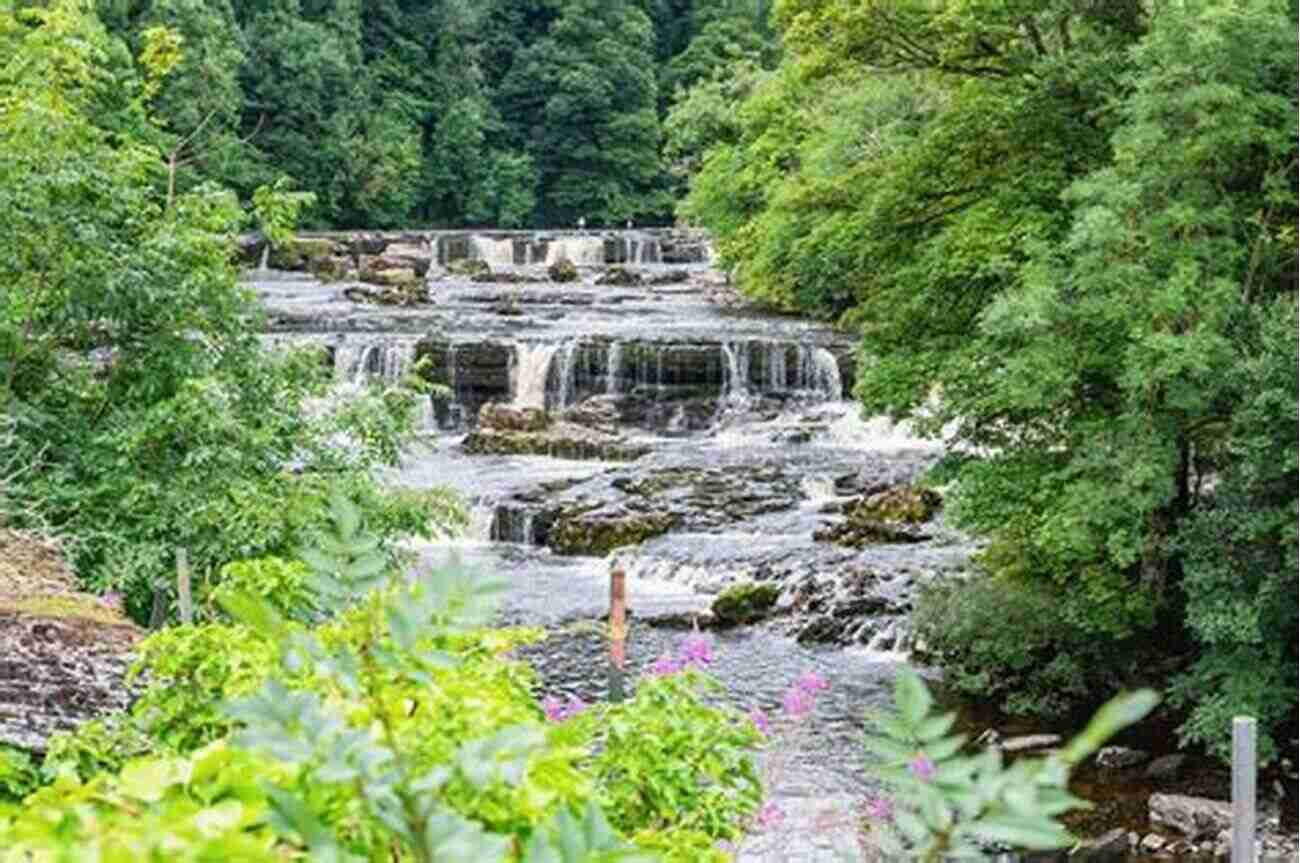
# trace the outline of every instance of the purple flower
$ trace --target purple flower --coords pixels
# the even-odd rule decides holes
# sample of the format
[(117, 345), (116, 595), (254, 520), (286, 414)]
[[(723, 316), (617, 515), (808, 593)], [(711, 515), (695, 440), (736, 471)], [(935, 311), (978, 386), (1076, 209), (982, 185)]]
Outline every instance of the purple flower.
[(797, 677), (794, 686), (803, 692), (811, 696), (815, 695), (817, 692), (829, 689), (829, 682), (821, 675), (815, 671), (808, 671)]
[(549, 721), (556, 722), (562, 722), (577, 715), (587, 708), (587, 704), (577, 697), (570, 697), (567, 703), (563, 702), (557, 697), (552, 695), (545, 698), (541, 704), (544, 714)]
[(669, 654), (665, 653), (658, 658), (650, 665), (648, 670), (651, 675), (656, 676), (660, 676), (671, 675), (679, 672), (683, 669), (684, 664)]
[(770, 723), (765, 713), (758, 708), (754, 708), (749, 712), (748, 716), (760, 733), (766, 735), (770, 735)]
[(680, 644), (679, 653), (683, 666), (692, 664), (702, 667), (709, 665), (713, 660), (711, 639), (697, 632), (685, 637)]
[(116, 611), (123, 612), (125, 608), (123, 598), (121, 594), (116, 592), (109, 592), (99, 598), (100, 603)]
[(762, 806), (757, 815), (757, 822), (760, 828), (767, 829), (777, 825), (783, 821), (785, 817), (785, 813), (778, 804), (773, 801), (769, 801)]
[(800, 718), (810, 713), (814, 706), (814, 700), (812, 696), (798, 687), (793, 687), (785, 693), (783, 700), (783, 707), (786, 714), (793, 718)]
[(892, 819), (894, 807), (890, 799), (882, 797), (873, 797), (866, 802), (865, 809), (866, 815), (873, 819), (881, 821), (888, 821)]
[(924, 782), (928, 781), (934, 777), (936, 770), (934, 763), (923, 753), (918, 753), (917, 757), (909, 764), (909, 769), (913, 776)]

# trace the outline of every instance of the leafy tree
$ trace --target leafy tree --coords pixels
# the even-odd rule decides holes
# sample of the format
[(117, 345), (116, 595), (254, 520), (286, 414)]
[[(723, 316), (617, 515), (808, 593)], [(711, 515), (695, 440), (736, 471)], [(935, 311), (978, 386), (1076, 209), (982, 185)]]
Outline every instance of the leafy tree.
[(583, 217), (591, 225), (657, 217), (666, 207), (667, 199), (659, 187), (657, 92), (653, 68), (653, 31), (645, 14), (628, 2), (597, 2), (593, 0), (566, 0), (546, 36), (517, 56), (502, 87), (508, 106), (502, 114), (519, 116), (539, 178), (538, 218), (543, 224), (570, 225)]

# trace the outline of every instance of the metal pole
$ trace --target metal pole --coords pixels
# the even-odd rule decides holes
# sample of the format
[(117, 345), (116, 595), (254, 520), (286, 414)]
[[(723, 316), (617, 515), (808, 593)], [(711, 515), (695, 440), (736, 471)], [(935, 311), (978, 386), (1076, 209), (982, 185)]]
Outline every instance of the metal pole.
[(626, 626), (626, 601), (625, 574), (622, 569), (616, 568), (610, 572), (610, 610), (609, 614), (610, 630), (609, 701), (614, 702), (622, 701), (624, 697), (624, 677)]
[(178, 590), (178, 606), (181, 622), (185, 624), (193, 623), (193, 612), (191, 594), (191, 578), (188, 560), (187, 550), (179, 546), (176, 551), (177, 586)]
[(1255, 863), (1256, 789), (1256, 720), (1251, 717), (1234, 717), (1233, 723), (1232, 788), (1233, 823), (1232, 830), (1232, 863)]

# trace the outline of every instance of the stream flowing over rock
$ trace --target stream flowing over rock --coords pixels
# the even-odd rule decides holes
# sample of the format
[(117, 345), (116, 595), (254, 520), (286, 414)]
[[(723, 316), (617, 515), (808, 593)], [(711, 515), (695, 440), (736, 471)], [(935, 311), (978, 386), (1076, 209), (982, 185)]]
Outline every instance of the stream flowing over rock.
[(723, 695), (738, 706), (779, 710), (784, 689), (801, 672), (814, 668), (832, 683), (811, 731), (790, 745), (801, 768), (772, 791), (790, 802), (864, 793), (860, 739), (865, 710), (888, 703), (898, 663), (906, 662), (911, 641), (908, 619), (916, 588), (937, 575), (964, 571), (974, 545), (945, 523), (941, 495), (918, 485), (943, 448), (883, 419), (863, 419), (848, 398), (858, 374), (856, 337), (818, 323), (748, 310), (709, 263), (702, 237), (674, 230), (598, 232), (441, 232), (318, 236), (353, 254), (390, 257), (396, 244), (427, 257), (422, 302), (389, 305), (366, 301), (373, 294), (305, 272), (252, 271), (247, 275), (268, 310), (270, 343), (317, 345), (341, 382), (394, 381), (413, 371), (437, 386), (427, 408), (425, 441), (389, 479), (405, 486), (449, 485), (473, 505), (472, 528), (462, 541), (419, 547), (426, 565), (472, 566), (510, 579), (501, 614), (503, 622), (545, 626), (549, 637), (525, 651), (549, 692), (595, 698), (605, 695), (604, 637), (598, 625), (607, 611), (610, 568), (626, 570), (632, 628), (627, 652), (633, 669), (643, 669), (692, 626), (714, 630)]

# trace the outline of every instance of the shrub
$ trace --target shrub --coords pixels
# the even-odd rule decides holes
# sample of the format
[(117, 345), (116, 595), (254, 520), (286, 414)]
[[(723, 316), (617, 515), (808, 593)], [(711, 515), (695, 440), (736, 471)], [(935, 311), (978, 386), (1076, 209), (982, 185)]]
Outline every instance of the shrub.
[(116, 773), (131, 759), (152, 754), (172, 754), (142, 728), (141, 723), (131, 714), (123, 712), (81, 723), (74, 731), (56, 733), (49, 738), (41, 770), (42, 777), (46, 782), (62, 776), (71, 776), (85, 781), (102, 772)]
[(218, 577), (218, 584), (211, 594), (212, 602), (219, 604), (222, 598), (238, 593), (259, 597), (270, 604), (282, 615), (291, 619), (306, 620), (312, 594), (306, 584), (311, 572), (303, 563), (275, 557), (265, 557), (252, 560), (233, 562), (221, 568)]
[(1107, 693), (1117, 691), (1141, 663), (1135, 640), (1113, 641), (1084, 632), (1063, 617), (1061, 604), (1049, 585), (978, 574), (969, 580), (937, 582), (922, 589), (913, 618), (921, 653), (944, 669), (945, 681), (961, 692), (995, 702), (1009, 714), (1060, 717), (1080, 706), (1095, 706)]
[(865, 810), (878, 846), (888, 857), (931, 863), (949, 859), (984, 859), (984, 845), (997, 844), (1030, 850), (1051, 850), (1071, 847), (1075, 841), (1055, 819), (1063, 813), (1091, 805), (1067, 793), (1069, 772), (1120, 730), (1147, 715), (1159, 699), (1150, 689), (1120, 696), (1107, 703), (1072, 742), (1042, 759), (1024, 758), (1004, 768), (1000, 749), (991, 748), (974, 757), (962, 754), (966, 736), (949, 734), (957, 714), (935, 714), (930, 694), (917, 674), (907, 669), (896, 677), (895, 710), (870, 717), (875, 727), (865, 742), (876, 761), (868, 772), (888, 785), (891, 794), (869, 800)]
[(0, 743), (0, 805), (10, 801), (19, 801), (41, 784), (39, 772), (30, 754), (24, 751)]

